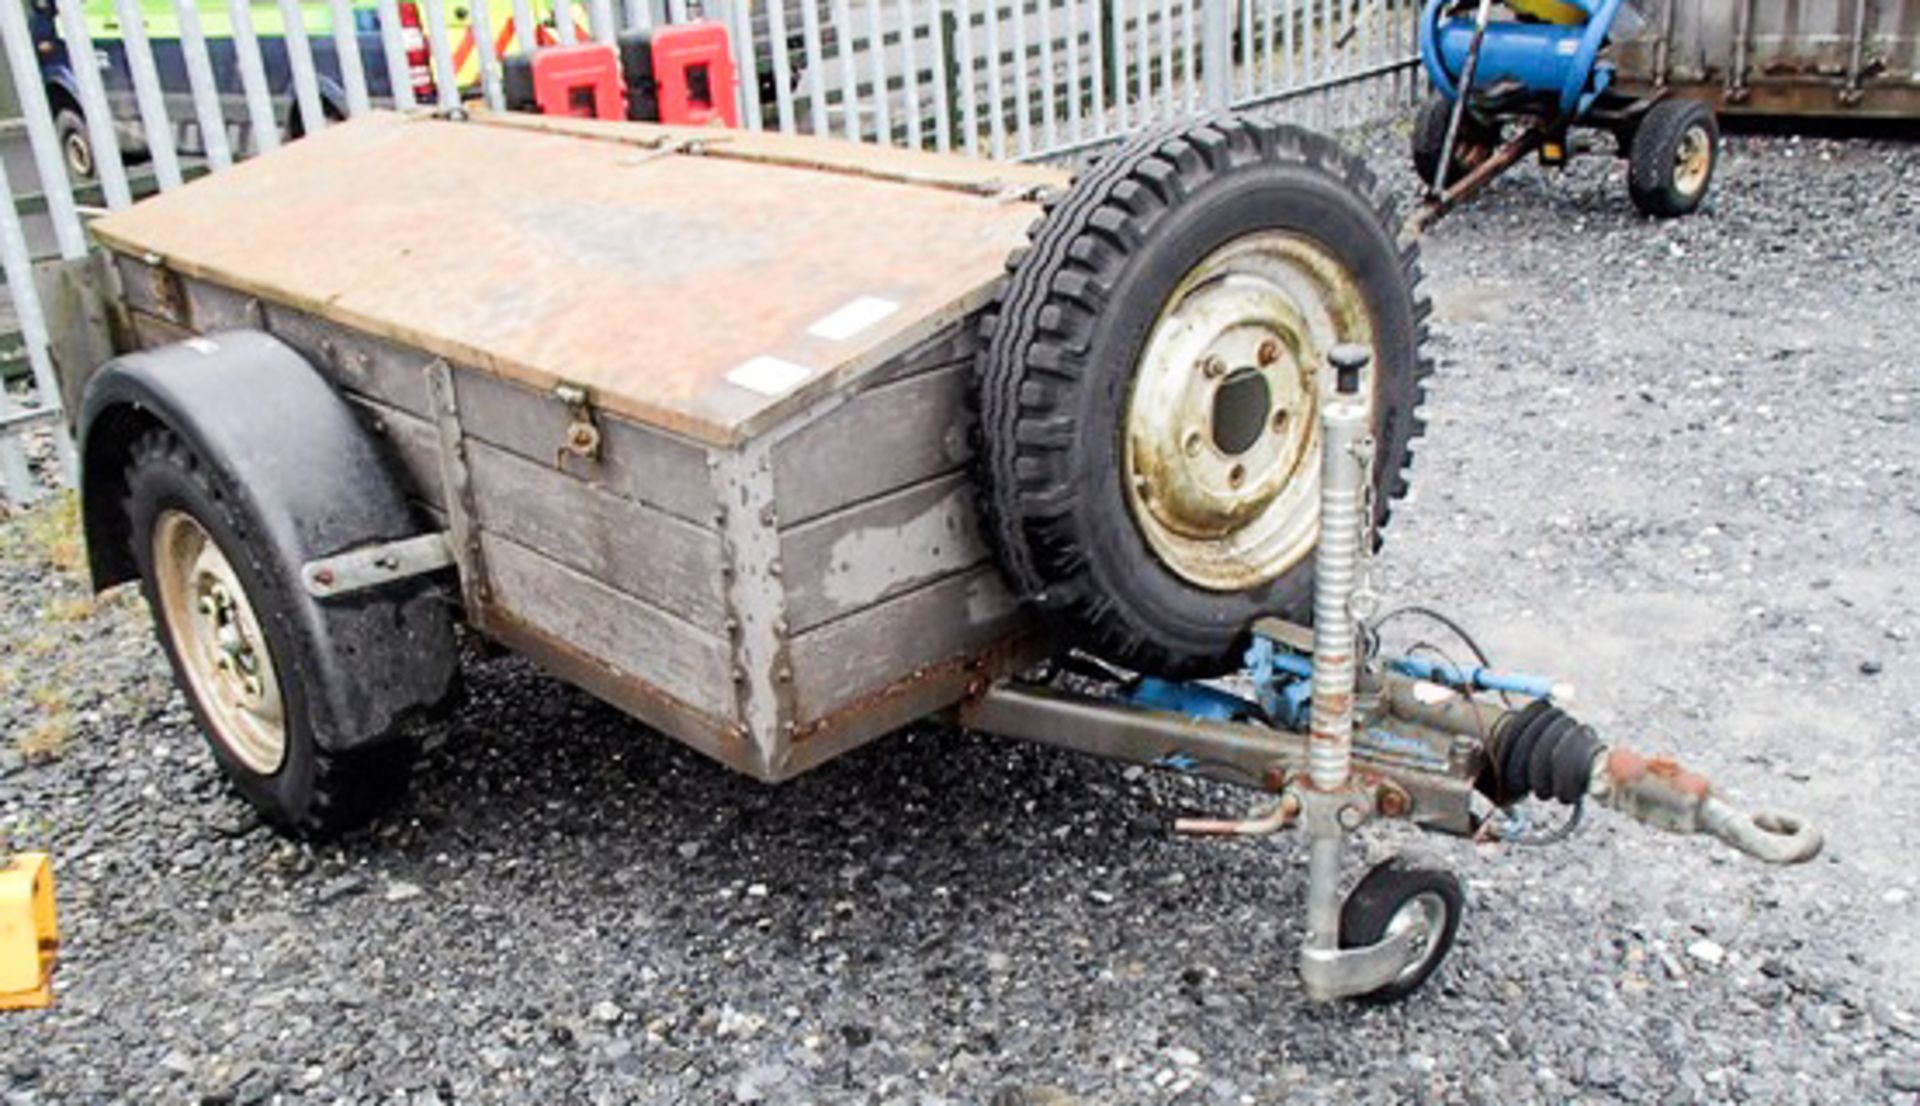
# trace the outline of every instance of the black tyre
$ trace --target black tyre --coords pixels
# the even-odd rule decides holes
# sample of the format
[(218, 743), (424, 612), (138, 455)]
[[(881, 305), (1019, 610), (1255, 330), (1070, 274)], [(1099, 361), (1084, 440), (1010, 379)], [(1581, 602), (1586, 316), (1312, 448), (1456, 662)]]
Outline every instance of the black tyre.
[[(1424, 102), (1416, 115), (1410, 144), (1414, 168), (1422, 182), (1431, 187), (1436, 181), (1454, 102), (1440, 96), (1431, 96)], [(1490, 157), (1500, 143), (1500, 133), (1470, 113), (1463, 116), (1446, 176), (1447, 183), (1455, 182)]]
[(1692, 213), (1705, 197), (1718, 161), (1718, 130), (1714, 115), (1708, 104), (1691, 100), (1664, 100), (1651, 107), (1637, 125), (1630, 145), (1628, 181), (1631, 200), (1643, 213), (1664, 219)]
[(240, 794), (277, 828), (301, 836), (326, 836), (357, 826), (404, 794), (416, 747), (399, 735), (340, 754), (319, 746), (307, 712), (316, 675), (292, 604), (303, 601), (298, 580), (285, 577), (255, 536), (262, 530), (238, 496), (175, 433), (155, 428), (133, 444), (125, 477), (126, 511), (143, 586), (161, 642), (219, 765)]
[(1009, 582), (1050, 618), (1065, 639), (1131, 668), (1176, 676), (1221, 672), (1237, 664), (1247, 627), (1259, 615), (1310, 618), (1320, 442), (1318, 404), (1329, 386), (1324, 357), (1335, 344), (1354, 341), (1374, 351), (1369, 392), (1374, 411), (1378, 519), (1391, 496), (1402, 495), (1428, 364), (1419, 356), (1428, 304), (1417, 297), (1417, 250), (1396, 245), (1391, 204), (1364, 165), (1324, 137), (1283, 125), (1226, 116), (1150, 132), (1090, 170), (1041, 220), (988, 319), (976, 383), (980, 422), (976, 469), (986, 527)]
[(1342, 907), (1340, 937), (1342, 948), (1369, 946), (1412, 924), (1425, 923), (1427, 936), (1419, 956), (1388, 985), (1356, 998), (1360, 1002), (1381, 1004), (1399, 1001), (1416, 991), (1429, 979), (1454, 944), (1465, 903), (1464, 887), (1453, 873), (1397, 856), (1374, 867), (1351, 892)]
[(54, 113), (55, 128), (66, 170), (70, 178), (77, 181), (90, 181), (97, 175), (97, 160), (85, 119), (81, 112), (71, 106), (61, 106)]

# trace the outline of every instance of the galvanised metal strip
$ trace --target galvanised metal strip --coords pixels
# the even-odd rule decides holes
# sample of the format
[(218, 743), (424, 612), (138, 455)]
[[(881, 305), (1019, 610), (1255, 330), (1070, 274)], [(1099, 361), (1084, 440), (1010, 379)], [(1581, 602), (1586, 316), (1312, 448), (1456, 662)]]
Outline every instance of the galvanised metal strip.
[(408, 62), (400, 24), (397, 0), (377, 0), (377, 12), (383, 53), (396, 108), (403, 109), (417, 106), (412, 86), (411, 68)]
[(206, 161), (215, 171), (232, 165), (233, 156), (205, 37), (200, 19), (199, 0), (174, 0), (180, 29), (182, 52)]
[[(739, 117), (747, 128), (756, 131), (764, 129), (760, 99), (758, 59), (751, 17), (751, 0), (728, 0), (727, 8), (731, 17), (731, 32), (737, 78), (736, 93)], [(777, 53), (782, 47), (782, 39), (773, 39), (771, 44)], [(775, 0), (775, 7), (783, 6), (783, 0)]]
[[(327, 124), (324, 104), (321, 98), (310, 45), (303, 24), (304, 13), (302, 0), (278, 0), (284, 26), (282, 32), (292, 76), (302, 134), (319, 133)], [(130, 7), (135, 0), (118, 0), (123, 9)], [(129, 55), (133, 51), (129, 42)]]
[(1197, 59), (1200, 41), (1196, 29), (1195, 5), (1200, 0), (1181, 0), (1182, 45), (1181, 56), (1183, 64), (1183, 85), (1181, 97), (1183, 109), (1188, 115), (1196, 110), (1197, 96)]
[[(0, 159), (0, 204), (0, 261), (14, 305), (35, 388), (38, 406), (48, 420), (62, 483), (71, 487), (77, 482), (78, 468), (76, 453), (62, 413), (62, 399), (51, 358), (49, 336), (33, 273), (31, 259), (4, 159)], [(19, 5), (9, 4), (5, 6), (18, 9)]]
[(882, 0), (867, 0), (869, 46), (868, 50), (871, 66), (872, 92), (875, 110), (875, 137), (877, 142), (891, 145), (893, 141), (888, 71), (885, 59), (886, 53)]
[(1084, 137), (1083, 126), (1081, 49), (1082, 39), (1080, 31), (1080, 0), (1066, 0), (1066, 11), (1068, 48), (1067, 57), (1069, 96), (1067, 102), (1068, 132), (1072, 141), (1079, 141)]
[(989, 112), (990, 156), (997, 160), (1005, 159), (1007, 155), (1001, 62), (1001, 49), (998, 12), (1000, 0), (986, 0), (985, 14), (986, 18), (987, 80), (987, 108)]
[(834, 0), (833, 7), (835, 24), (841, 30), (838, 47), (841, 90), (841, 107), (844, 113), (843, 132), (848, 139), (858, 141), (863, 137), (859, 118), (858, 79), (856, 64), (856, 42), (848, 0)]
[[(825, 63), (818, 7), (825, 0), (802, 0), (803, 28), (803, 40), (806, 59), (805, 79), (807, 83), (809, 109), (808, 132), (823, 135), (829, 133), (825, 81)], [(771, 3), (780, 3), (784, 0), (767, 0)]]
[(1253, 0), (1246, 0), (1239, 4), (1240, 16), (1240, 54), (1242, 95), (1251, 95), (1257, 89), (1257, 11)]
[[(1123, 134), (1131, 129), (1127, 88), (1127, 38), (1125, 22), (1125, 0), (1110, 0), (1110, 37), (1113, 49), (1113, 103), (1118, 129)], [(1096, 111), (1096, 119), (1103, 113)]]
[(477, 62), (482, 94), (485, 103), (492, 110), (504, 110), (504, 97), (499, 59), (495, 52), (495, 34), (491, 19), (490, 0), (469, 0), (468, 8), (473, 46)]
[(444, 0), (419, 0), (424, 9), (427, 25), (428, 42), (433, 64), (438, 103), (441, 108), (453, 108), (459, 105), (457, 67), (453, 60)]
[(554, 0), (554, 20), (557, 37), (561, 44), (570, 45), (576, 42), (572, 0)]
[(537, 21), (532, 11), (530, 0), (512, 0), (514, 29), (519, 50), (524, 53), (530, 53), (538, 46)]
[(930, 78), (934, 89), (935, 111), (935, 144), (940, 153), (950, 151), (953, 145), (951, 112), (953, 108), (949, 95), (946, 18), (941, 9), (941, 0), (929, 0), (929, 35), (933, 56)]
[(958, 86), (962, 103), (962, 134), (955, 136), (955, 148), (969, 155), (978, 152), (980, 132), (974, 70), (975, 64), (970, 13), (967, 0), (954, 0), (957, 31), (955, 37), (959, 74)]
[(45, 90), (40, 80), (38, 63), (22, 3), (0, 2), (0, 33), (20, 103), (47, 208), (61, 256), (73, 258), (84, 256), (88, 248), (80, 225)]
[(370, 107), (367, 83), (359, 48), (357, 26), (348, 0), (330, 0), (330, 9), (333, 23), (332, 36), (337, 56), (341, 83), (346, 97), (346, 109), (349, 116), (364, 114)]
[(1159, 70), (1162, 105), (1166, 117), (1172, 117), (1177, 110), (1175, 102), (1174, 74), (1175, 48), (1172, 0), (1160, 0), (1159, 10), (1160, 20), (1159, 32), (1161, 51)]
[(56, 5), (70, 67), (74, 75), (92, 154), (93, 166), (109, 209), (126, 208), (132, 201), (118, 138), (100, 74), (97, 54), (86, 25), (85, 12), (79, 3), (67, 2)]
[[(1055, 101), (1058, 90), (1057, 72), (1054, 62), (1054, 42), (1052, 12), (1052, 0), (1038, 0), (1040, 43), (1040, 74), (1042, 90), (1042, 131), (1044, 145), (1050, 146), (1058, 143), (1056, 107)], [(1025, 68), (1024, 57), (1021, 68)]]
[[(280, 141), (279, 127), (268, 89), (258, 39), (252, 24), (250, 0), (227, 0), (234, 42), (236, 62), (248, 111), (253, 153), (262, 153), (278, 148)], [(383, 6), (392, 7), (395, 0), (382, 0)], [(398, 28), (397, 14), (389, 24)]]
[(793, 77), (788, 49), (789, 30), (787, 24), (784, 0), (766, 0), (769, 23), (769, 38), (774, 79), (778, 127), (782, 132), (791, 133), (795, 130), (793, 94)]
[[(903, 50), (903, 91), (906, 108), (906, 137), (908, 146), (915, 149), (923, 149), (922, 112), (918, 87), (917, 25), (914, 16), (913, 0), (900, 0), (899, 7), (900, 36)], [(934, 29), (937, 35), (937, 20)]]
[[(650, 29), (653, 24), (651, 5), (645, 0), (625, 0), (626, 23), (629, 29)], [(770, 12), (783, 6), (776, 0), (770, 8)], [(782, 42), (777, 38), (775, 42)]]
[(589, 9), (590, 32), (595, 40), (610, 44), (614, 42), (618, 32), (615, 22), (610, 0), (590, 0)]
[(1150, 0), (1139, 0), (1138, 9), (1137, 41), (1138, 57), (1135, 62), (1137, 69), (1137, 95), (1136, 104), (1140, 117), (1140, 122), (1143, 126), (1154, 117), (1154, 108), (1152, 97), (1151, 72), (1153, 53), (1150, 35)]
[(1028, 24), (1024, 0), (1013, 0), (1014, 69), (1017, 149), (1021, 155), (1029, 154), (1033, 148), (1032, 133), (1032, 105), (1030, 95), (1030, 80), (1028, 60), (1029, 48)]
[(117, 10), (120, 18), (123, 43), (151, 165), (162, 189), (172, 189), (182, 183), (171, 122), (167, 112), (142, 13), (135, 0), (117, 0)]

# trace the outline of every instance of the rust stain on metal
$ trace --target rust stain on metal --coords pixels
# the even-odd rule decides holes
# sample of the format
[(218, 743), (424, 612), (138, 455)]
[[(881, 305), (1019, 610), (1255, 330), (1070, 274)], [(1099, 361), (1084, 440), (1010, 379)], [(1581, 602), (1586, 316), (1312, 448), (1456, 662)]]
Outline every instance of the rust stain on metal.
[(1698, 799), (1705, 798), (1712, 790), (1711, 783), (1705, 776), (1687, 769), (1674, 758), (1663, 756), (1649, 757), (1629, 749), (1614, 749), (1609, 752), (1607, 770), (1609, 776), (1619, 787), (1629, 787), (1643, 779), (1650, 779), (1679, 794)]

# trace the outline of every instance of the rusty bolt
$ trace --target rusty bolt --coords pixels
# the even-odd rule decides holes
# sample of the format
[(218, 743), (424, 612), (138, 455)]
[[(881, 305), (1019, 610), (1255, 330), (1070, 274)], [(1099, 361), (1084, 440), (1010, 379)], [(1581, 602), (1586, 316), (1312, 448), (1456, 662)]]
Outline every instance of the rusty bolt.
[(1272, 792), (1278, 792), (1283, 790), (1287, 783), (1287, 776), (1283, 767), (1277, 764), (1268, 767), (1263, 774), (1262, 782), (1265, 789)]
[(1269, 366), (1280, 359), (1280, 345), (1277, 339), (1269, 338), (1261, 342), (1257, 351), (1257, 360), (1262, 367)]
[(777, 669), (775, 673), (776, 680), (783, 683), (792, 681), (792, 669), (783, 666)]
[(312, 578), (314, 582), (324, 587), (331, 586), (335, 580), (335, 575), (331, 569), (323, 567), (313, 571)]
[(1377, 801), (1378, 809), (1383, 816), (1391, 818), (1403, 817), (1409, 813), (1411, 808), (1410, 798), (1405, 792), (1393, 787), (1384, 787), (1379, 790)]
[(1209, 378), (1217, 378), (1223, 376), (1226, 370), (1224, 362), (1216, 355), (1208, 355), (1200, 360), (1197, 367), (1202, 374)]

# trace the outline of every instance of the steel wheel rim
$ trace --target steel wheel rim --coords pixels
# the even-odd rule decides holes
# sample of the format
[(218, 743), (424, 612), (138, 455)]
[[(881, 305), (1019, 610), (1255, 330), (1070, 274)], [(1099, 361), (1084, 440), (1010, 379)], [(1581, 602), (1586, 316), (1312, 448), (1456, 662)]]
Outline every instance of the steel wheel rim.
[(1418, 926), (1424, 926), (1424, 935), (1418, 956), (1411, 960), (1394, 978), (1393, 984), (1402, 984), (1417, 977), (1436, 953), (1443, 939), (1448, 908), (1445, 899), (1436, 891), (1424, 891), (1412, 897), (1398, 908), (1389, 923), (1385, 939), (1396, 941), (1404, 939)]
[[(1123, 476), (1128, 504), (1137, 528), (1158, 559), (1183, 581), (1210, 590), (1236, 592), (1272, 581), (1308, 556), (1318, 536), (1319, 398), (1327, 388), (1325, 354), (1339, 343), (1373, 346), (1372, 321), (1354, 275), (1320, 243), (1296, 232), (1269, 230), (1245, 234), (1214, 251), (1190, 270), (1168, 298), (1148, 335), (1136, 367), (1123, 421)], [(1260, 412), (1259, 431), (1244, 448), (1233, 449), (1246, 439), (1249, 405)], [(1233, 423), (1233, 440), (1222, 440), (1222, 423)]]
[(1688, 197), (1697, 194), (1705, 187), (1712, 160), (1712, 139), (1706, 128), (1698, 123), (1684, 131), (1676, 148), (1674, 181), (1676, 189)]
[(89, 177), (93, 174), (93, 162), (91, 150), (86, 137), (78, 131), (70, 131), (65, 137), (63, 145), (69, 169), (74, 176)]
[(248, 597), (227, 557), (200, 523), (186, 512), (171, 508), (159, 516), (152, 535), (152, 562), (164, 621), (174, 652), (216, 741), (246, 768), (261, 775), (272, 775), (284, 764), (287, 746), (284, 703), (270, 647)]

